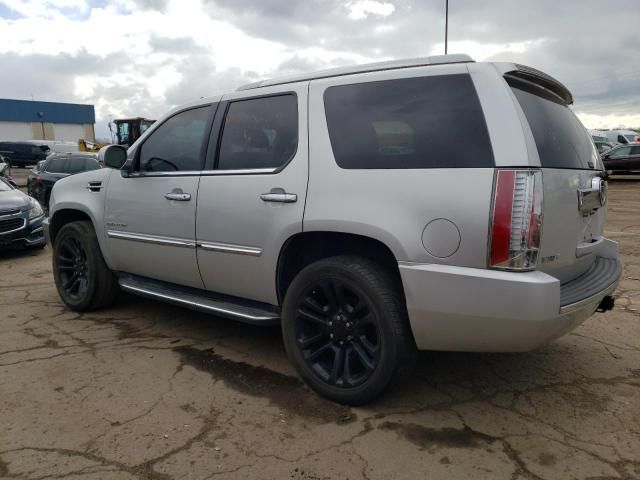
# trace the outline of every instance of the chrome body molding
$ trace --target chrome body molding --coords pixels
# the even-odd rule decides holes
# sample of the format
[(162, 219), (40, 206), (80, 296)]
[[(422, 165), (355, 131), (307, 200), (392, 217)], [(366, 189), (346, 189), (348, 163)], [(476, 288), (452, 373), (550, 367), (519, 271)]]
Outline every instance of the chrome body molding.
[(278, 169), (276, 168), (262, 168), (258, 169), (245, 169), (213, 170), (174, 171), (166, 172), (161, 171), (155, 172), (137, 172), (125, 173), (125, 176), (129, 178), (152, 177), (177, 177), (200, 176), (214, 176), (237, 175), (266, 174), (275, 173)]
[(111, 238), (134, 241), (138, 242), (155, 244), (188, 248), (196, 248), (196, 243), (192, 240), (169, 237), (156, 236), (144, 234), (132, 233), (111, 230), (107, 230), (107, 236)]
[(262, 253), (262, 249), (256, 247), (237, 245), (220, 243), (212, 242), (197, 242), (197, 247), (204, 250), (244, 255), (255, 256), (260, 256)]
[(132, 233), (113, 230), (107, 230), (107, 237), (112, 238), (133, 241), (137, 242), (188, 248), (201, 248), (204, 250), (253, 256), (260, 256), (262, 253), (262, 249), (256, 247), (221, 243), (211, 242), (196, 242), (192, 240), (179, 238), (158, 236), (136, 233)]

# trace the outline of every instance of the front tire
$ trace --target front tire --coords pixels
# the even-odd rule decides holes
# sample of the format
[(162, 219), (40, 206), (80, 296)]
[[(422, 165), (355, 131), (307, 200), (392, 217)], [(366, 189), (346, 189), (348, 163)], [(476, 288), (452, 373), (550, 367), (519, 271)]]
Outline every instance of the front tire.
[(53, 247), (53, 270), (55, 282), (59, 295), (66, 306), (75, 311), (86, 311), (93, 310), (107, 306), (114, 302), (119, 290), (116, 277), (107, 266), (102, 255), (94, 229), (90, 221), (75, 221), (64, 225), (57, 234)]
[(370, 260), (355, 256), (339, 256), (318, 261), (303, 269), (295, 278), (287, 291), (283, 307), (282, 326), (285, 346), (290, 359), (304, 381), (319, 394), (337, 402), (353, 405), (369, 402), (381, 395), (406, 369), (413, 357), (415, 346), (409, 327), (399, 283), (384, 269)]

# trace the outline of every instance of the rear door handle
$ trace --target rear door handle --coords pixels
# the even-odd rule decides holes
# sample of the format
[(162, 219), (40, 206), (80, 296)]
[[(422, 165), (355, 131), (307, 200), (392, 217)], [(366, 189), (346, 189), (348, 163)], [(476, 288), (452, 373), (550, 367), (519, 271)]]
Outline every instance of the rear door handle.
[(282, 193), (271, 192), (267, 193), (264, 193), (259, 196), (263, 201), (268, 202), (289, 203), (293, 203), (297, 201), (297, 194), (289, 193), (282, 192)]
[(164, 195), (164, 196), (167, 200), (182, 201), (190, 201), (191, 197), (191, 194), (187, 193), (182, 193), (172, 192)]

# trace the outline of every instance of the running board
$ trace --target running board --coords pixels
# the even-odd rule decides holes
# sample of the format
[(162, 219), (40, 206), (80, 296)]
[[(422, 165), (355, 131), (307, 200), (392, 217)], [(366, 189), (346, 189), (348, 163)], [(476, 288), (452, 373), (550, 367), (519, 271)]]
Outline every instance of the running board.
[(252, 324), (266, 325), (279, 323), (280, 317), (279, 309), (271, 305), (230, 296), (218, 294), (190, 287), (186, 287), (148, 278), (125, 273), (118, 273), (118, 282), (122, 290), (138, 295), (186, 307), (192, 309)]

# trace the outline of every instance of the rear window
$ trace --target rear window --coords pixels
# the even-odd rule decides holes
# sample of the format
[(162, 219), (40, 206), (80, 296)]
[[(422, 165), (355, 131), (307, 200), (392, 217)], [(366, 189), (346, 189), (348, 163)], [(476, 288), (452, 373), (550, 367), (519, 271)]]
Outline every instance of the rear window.
[(46, 171), (52, 173), (65, 173), (65, 167), (66, 159), (62, 158), (56, 158), (58, 159), (53, 159), (47, 163), (46, 167)]
[(531, 84), (509, 79), (511, 87), (525, 115), (531, 129), (536, 145), (542, 167), (551, 168), (586, 169), (595, 167), (598, 163), (598, 158), (589, 134), (573, 112), (564, 101), (550, 92)]
[(337, 164), (344, 169), (402, 169), (468, 167), (494, 167), (494, 160), (484, 116), (470, 76), (466, 74), (399, 79), (330, 87), (324, 93), (324, 100), (330, 139)]

